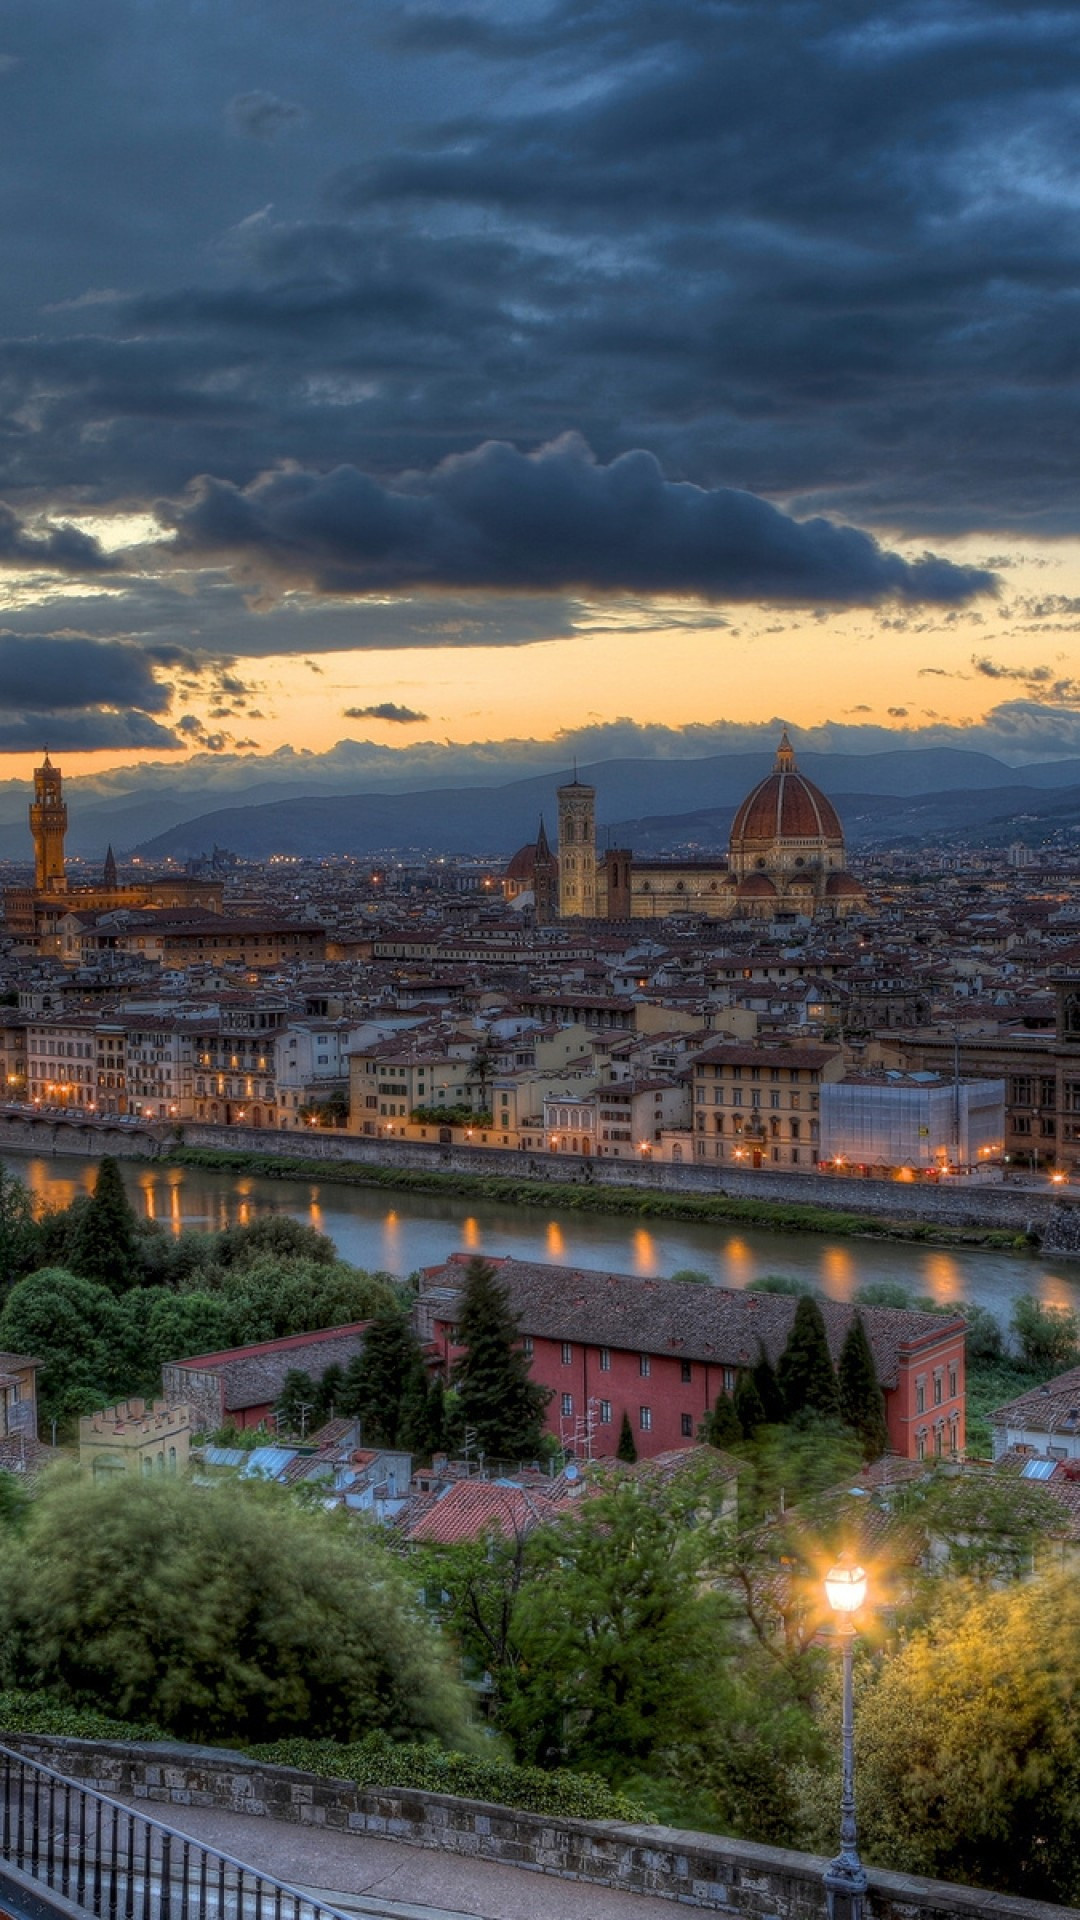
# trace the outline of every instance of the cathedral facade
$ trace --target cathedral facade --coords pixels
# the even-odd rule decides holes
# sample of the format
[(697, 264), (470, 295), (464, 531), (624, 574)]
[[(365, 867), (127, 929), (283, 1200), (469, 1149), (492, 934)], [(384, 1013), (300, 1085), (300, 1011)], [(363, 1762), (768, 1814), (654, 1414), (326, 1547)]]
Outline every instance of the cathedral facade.
[(733, 817), (727, 858), (686, 861), (638, 859), (629, 848), (597, 849), (596, 789), (576, 778), (558, 789), (558, 836), (554, 888), (545, 863), (551, 860), (543, 830), (536, 848), (522, 848), (511, 863), (503, 886), (508, 898), (521, 897), (536, 873), (536, 920), (664, 918), (676, 914), (719, 919), (746, 918), (758, 920), (839, 919), (866, 907), (863, 887), (846, 869), (843, 829), (832, 802), (800, 772), (786, 731), (781, 738), (773, 770), (748, 793)]

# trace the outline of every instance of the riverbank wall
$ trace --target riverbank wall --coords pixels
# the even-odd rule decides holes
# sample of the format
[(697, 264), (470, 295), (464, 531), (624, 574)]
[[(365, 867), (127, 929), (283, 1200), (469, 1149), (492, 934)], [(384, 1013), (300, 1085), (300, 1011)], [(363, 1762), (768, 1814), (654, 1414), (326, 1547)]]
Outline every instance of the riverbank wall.
[(569, 1155), (535, 1155), (515, 1150), (378, 1140), (328, 1131), (282, 1134), (187, 1123), (183, 1128), (183, 1146), (311, 1162), (313, 1167), (344, 1163), (390, 1170), (543, 1181), (554, 1188), (584, 1186), (803, 1206), (906, 1222), (1007, 1231), (1043, 1238), (1058, 1208), (1080, 1224), (1080, 1196), (1044, 1193), (1022, 1186), (956, 1182), (940, 1185), (768, 1171), (650, 1162), (585, 1159)]

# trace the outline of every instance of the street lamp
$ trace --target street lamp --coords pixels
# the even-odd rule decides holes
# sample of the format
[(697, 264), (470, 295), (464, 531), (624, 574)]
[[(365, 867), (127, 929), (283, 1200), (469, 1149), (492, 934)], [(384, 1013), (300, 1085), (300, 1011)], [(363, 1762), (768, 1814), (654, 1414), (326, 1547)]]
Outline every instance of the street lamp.
[(858, 1855), (857, 1845), (854, 1779), (853, 1648), (856, 1632), (852, 1616), (865, 1602), (868, 1581), (865, 1571), (845, 1553), (824, 1578), (827, 1599), (837, 1618), (843, 1661), (843, 1754), (840, 1852), (828, 1865), (824, 1877), (829, 1920), (864, 1920), (864, 1899), (868, 1880)]

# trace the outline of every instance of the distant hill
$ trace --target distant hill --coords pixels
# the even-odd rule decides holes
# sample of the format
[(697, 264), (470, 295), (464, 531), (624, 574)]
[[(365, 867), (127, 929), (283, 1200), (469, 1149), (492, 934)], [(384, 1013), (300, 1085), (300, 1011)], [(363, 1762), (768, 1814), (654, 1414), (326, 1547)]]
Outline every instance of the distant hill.
[[(534, 837), (541, 812), (554, 834), (558, 775), (544, 773), (501, 785), (324, 795), (296, 794), (197, 813), (137, 842), (142, 858), (191, 858), (218, 844), (252, 860), (278, 853), (367, 855), (392, 849), (433, 849), (457, 855), (507, 855)], [(864, 755), (800, 754), (799, 767), (837, 801), (851, 845), (886, 837), (891, 842), (987, 827), (992, 820), (1007, 840), (1012, 818), (1020, 812), (1051, 825), (1067, 824), (1080, 810), (1080, 760), (1015, 770), (987, 755), (942, 748)], [(694, 841), (706, 848), (725, 844), (734, 807), (774, 763), (771, 752), (668, 761), (623, 758), (580, 768), (579, 777), (597, 787), (598, 834), (646, 853)], [(115, 829), (107, 836), (126, 851), (131, 839)]]

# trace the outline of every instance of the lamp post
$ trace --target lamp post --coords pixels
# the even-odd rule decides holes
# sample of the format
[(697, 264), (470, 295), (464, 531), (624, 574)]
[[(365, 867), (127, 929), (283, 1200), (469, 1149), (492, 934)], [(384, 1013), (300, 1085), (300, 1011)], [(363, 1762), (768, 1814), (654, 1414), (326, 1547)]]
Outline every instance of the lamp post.
[(868, 1579), (862, 1567), (855, 1564), (849, 1555), (842, 1555), (825, 1578), (826, 1595), (837, 1619), (843, 1662), (843, 1759), (841, 1813), (841, 1850), (825, 1870), (824, 1882), (829, 1920), (864, 1920), (867, 1877), (858, 1855), (857, 1844), (854, 1778), (853, 1648), (856, 1632), (852, 1616), (865, 1603)]

